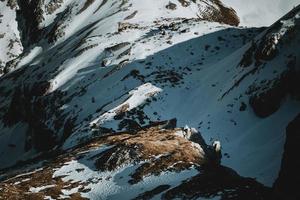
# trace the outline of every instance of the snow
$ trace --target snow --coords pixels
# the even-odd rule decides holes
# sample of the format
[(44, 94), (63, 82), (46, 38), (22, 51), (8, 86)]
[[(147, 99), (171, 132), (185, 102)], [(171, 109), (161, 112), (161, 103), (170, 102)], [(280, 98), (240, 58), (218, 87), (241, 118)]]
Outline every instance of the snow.
[[(0, 1), (0, 48), (0, 69), (8, 62), (12, 60), (22, 53), (23, 49), (22, 45), (20, 41), (20, 37), (18, 27), (18, 25), (16, 21), (16, 16), (15, 9), (10, 9), (10, 8), (6, 6), (6, 2)], [(0, 75), (1, 77), (1, 73), (0, 71)]]
[(32, 63), (35, 58), (43, 51), (42, 47), (37, 46), (35, 47), (25, 56), (21, 59), (17, 66), (17, 68), (22, 67), (20, 66), (24, 66), (30, 63), (35, 64), (33, 63)]
[(113, 119), (113, 117), (117, 114), (118, 110), (122, 109), (122, 107), (127, 106), (126, 111), (130, 111), (132, 109), (137, 107), (142, 104), (148, 99), (154, 96), (162, 91), (163, 90), (159, 88), (154, 86), (150, 83), (146, 83), (146, 84), (140, 86), (134, 90), (129, 92), (129, 96), (131, 96), (125, 102), (105, 113), (95, 120), (90, 123), (92, 124), (96, 124), (100, 125), (104, 123), (105, 121), (109, 121)]
[[(239, 63), (246, 50), (250, 47), (252, 38), (260, 39), (266, 31), (258, 35), (258, 30), (253, 28), (233, 27), (212, 22), (196, 21), (183, 22), (182, 18), (197, 18), (198, 7), (193, 4), (185, 9), (176, 1), (178, 9), (171, 11), (164, 8), (170, 0), (155, 1), (151, 0), (132, 0), (120, 10), (120, 1), (108, 1), (98, 12), (94, 13), (102, 1), (96, 1), (82, 13), (76, 14), (85, 1), (68, 1), (63, 3), (59, 9), (50, 15), (44, 15), (45, 20), (39, 25), (46, 27), (57, 20), (58, 15), (70, 7), (72, 11), (64, 18), (59, 20), (65, 35), (52, 44), (43, 41), (26, 49), (28, 53), (21, 57), (17, 69), (27, 65), (34, 66), (46, 62), (45, 66), (36, 68), (37, 72), (30, 70), (16, 80), (0, 81), (1, 86), (36, 81), (37, 74), (45, 75), (47, 81), (51, 82), (50, 98), (56, 92), (65, 92), (59, 110), (63, 116), (76, 119), (73, 134), (63, 143), (63, 149), (68, 149), (92, 137), (91, 125), (96, 124), (103, 127), (116, 129), (120, 121), (113, 119), (118, 113), (137, 109), (144, 105), (143, 111), (148, 118), (145, 123), (176, 118), (179, 127), (187, 126), (196, 128), (208, 143), (217, 140), (221, 142), (223, 153), (228, 153), (231, 158), (223, 157), (222, 164), (236, 170), (240, 175), (255, 178), (262, 183), (271, 186), (276, 178), (279, 170), (285, 137), (284, 137), (286, 125), (300, 112), (300, 103), (289, 98), (285, 99), (280, 109), (269, 118), (261, 119), (256, 117), (248, 103), (248, 97), (245, 92), (251, 84), (266, 80), (273, 80), (276, 76), (273, 71), (283, 72), (285, 64), (284, 55), (280, 54), (257, 73), (248, 75), (237, 87), (229, 90), (238, 79), (251, 70), (253, 65), (246, 69), (239, 67)], [(55, 172), (55, 176), (67, 175), (64, 180), (92, 181), (88, 186), (92, 189), (86, 196), (116, 199), (123, 197), (133, 198), (145, 188), (153, 188), (159, 184), (170, 183), (175, 186), (185, 179), (196, 174), (195, 168), (178, 173), (164, 173), (160, 176), (150, 176), (134, 186), (127, 184), (129, 174), (138, 166), (124, 166), (113, 172), (97, 172), (89, 161), (73, 160)], [(270, 25), (300, 0), (276, 1), (225, 0), (224, 2), (236, 9), (243, 26), (261, 26)], [(0, 142), (1, 140), (0, 152), (1, 168), (10, 166), (19, 160), (31, 158), (35, 154), (34, 150), (28, 152), (24, 152), (27, 124), (19, 123), (11, 127), (1, 125)], [(8, 36), (18, 38), (14, 12), (9, 11), (0, 1), (0, 11), (4, 10), (3, 24), (11, 23)], [(283, 20), (281, 28), (275, 38), (278, 46), (288, 29), (296, 24), (299, 13), (293, 19)], [(138, 24), (138, 28), (131, 29), (117, 33), (118, 22), (126, 22)], [(297, 52), (297, 44), (293, 43), (283, 47), (286, 55)], [(112, 52), (106, 52), (106, 49), (125, 42), (129, 45)], [(134, 70), (145, 77), (143, 81), (133, 77), (124, 78)], [(159, 29), (161, 25), (170, 25), (174, 22), (176, 31), (167, 28), (163, 35)], [(11, 96), (0, 95), (1, 106), (10, 102)], [(53, 128), (55, 116), (51, 113), (47, 113), (51, 117), (44, 123)], [(178, 73), (180, 77), (178, 82), (168, 81), (176, 75), (165, 73), (169, 71)], [(247, 108), (243, 113), (238, 110), (241, 102), (247, 103)], [(136, 17), (124, 21), (124, 18), (138, 10)], [(63, 190), (66, 196), (78, 190)], [(119, 56), (128, 49), (132, 49), (129, 55)], [(7, 53), (0, 47), (0, 59)], [(13, 49), (17, 54), (21, 53), (21, 47)], [(93, 183), (93, 179), (103, 177), (101, 181)], [(55, 130), (59, 137), (63, 130)], [(76, 168), (83, 168), (83, 172), (76, 172)], [(103, 147), (94, 154), (103, 151), (107, 147)], [(8, 45), (1, 40), (1, 47)], [(102, 60), (107, 60), (106, 65), (102, 66)], [(42, 188), (31, 188), (34, 192)], [(185, 136), (182, 131), (176, 135)], [(15, 148), (8, 147), (13, 143)], [(230, 90), (229, 94), (221, 96)], [(204, 4), (201, 9), (206, 10)]]
[(51, 198), (51, 196), (45, 196), (44, 199), (47, 200), (53, 200), (55, 199)]
[(51, 188), (56, 186), (54, 185), (45, 185), (47, 186), (36, 187), (32, 187), (28, 190), (30, 191), (28, 192), (37, 193), (46, 189)]

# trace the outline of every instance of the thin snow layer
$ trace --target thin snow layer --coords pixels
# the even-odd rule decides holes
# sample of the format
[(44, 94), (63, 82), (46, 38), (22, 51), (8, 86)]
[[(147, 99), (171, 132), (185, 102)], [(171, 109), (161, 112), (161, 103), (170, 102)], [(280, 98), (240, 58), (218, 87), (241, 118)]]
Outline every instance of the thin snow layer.
[(226, 5), (230, 6), (236, 10), (238, 16), (240, 17), (241, 23), (240, 25), (245, 26), (254, 27), (269, 26), (279, 19), (294, 7), (300, 4), (300, 0), (222, 0)]

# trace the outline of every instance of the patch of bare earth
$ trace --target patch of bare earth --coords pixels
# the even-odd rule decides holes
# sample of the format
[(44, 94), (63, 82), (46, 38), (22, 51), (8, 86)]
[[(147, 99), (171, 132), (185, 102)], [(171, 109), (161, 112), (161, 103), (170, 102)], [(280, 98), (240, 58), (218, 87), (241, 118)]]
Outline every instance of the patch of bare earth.
[(150, 175), (158, 175), (164, 171), (180, 171), (195, 166), (199, 166), (207, 162), (204, 151), (199, 144), (194, 143), (185, 138), (175, 134), (183, 129), (174, 129), (170, 130), (160, 129), (157, 127), (152, 127), (148, 129), (140, 131), (136, 134), (133, 135), (129, 134), (124, 134), (116, 136), (109, 136), (106, 141), (111, 145), (115, 145), (111, 149), (104, 151), (95, 162), (96, 167), (100, 170), (104, 171), (109, 170), (114, 170), (125, 164), (138, 163), (144, 161), (131, 176), (133, 180), (129, 180), (132, 184), (136, 183), (143, 179), (143, 177)]

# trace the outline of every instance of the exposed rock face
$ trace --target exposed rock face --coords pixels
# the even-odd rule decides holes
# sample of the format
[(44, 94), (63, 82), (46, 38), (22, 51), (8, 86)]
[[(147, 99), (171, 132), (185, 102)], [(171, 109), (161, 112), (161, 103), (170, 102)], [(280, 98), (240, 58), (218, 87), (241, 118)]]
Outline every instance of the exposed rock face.
[(300, 198), (299, 185), (300, 187), (300, 171), (299, 173), (300, 165), (300, 160), (297, 159), (300, 152), (299, 148), (300, 142), (300, 113), (294, 120), (290, 122), (286, 129), (286, 144), (285, 142), (284, 152), (282, 160), (281, 168), (278, 179), (276, 181), (273, 187), (274, 187), (275, 194), (274, 199), (284, 199), (295, 200)]

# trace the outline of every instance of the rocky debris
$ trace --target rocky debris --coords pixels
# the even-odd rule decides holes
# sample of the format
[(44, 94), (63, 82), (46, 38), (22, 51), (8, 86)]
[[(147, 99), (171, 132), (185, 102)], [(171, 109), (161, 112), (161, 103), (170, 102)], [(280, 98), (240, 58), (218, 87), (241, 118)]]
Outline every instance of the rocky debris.
[(300, 166), (300, 162), (297, 158), (300, 152), (299, 148), (300, 142), (300, 113), (294, 120), (290, 122), (286, 129), (286, 141), (280, 170), (279, 175), (273, 187), (275, 192), (274, 199), (288, 199), (293, 200), (300, 199), (299, 184), (300, 186), (300, 175), (299, 170)]
[(137, 24), (133, 24), (126, 22), (119, 22), (118, 25), (118, 33), (122, 32), (129, 29), (139, 29), (139, 25)]

